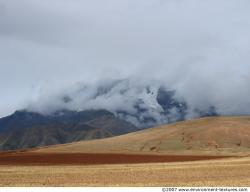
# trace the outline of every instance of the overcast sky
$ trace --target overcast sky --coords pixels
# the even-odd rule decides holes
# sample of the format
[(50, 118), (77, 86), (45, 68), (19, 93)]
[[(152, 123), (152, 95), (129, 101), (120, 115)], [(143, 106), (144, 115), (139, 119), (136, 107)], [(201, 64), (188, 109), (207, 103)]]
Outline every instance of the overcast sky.
[(189, 101), (201, 105), (204, 101), (216, 105), (222, 105), (222, 109), (229, 108), (230, 112), (250, 113), (250, 0), (244, 0), (108, 0), (0, 0), (0, 116), (5, 116), (22, 107), (28, 102), (37, 98), (42, 90), (54, 90), (69, 86), (77, 82), (90, 82), (105, 78), (142, 77), (149, 80), (155, 78), (160, 80), (186, 97)]

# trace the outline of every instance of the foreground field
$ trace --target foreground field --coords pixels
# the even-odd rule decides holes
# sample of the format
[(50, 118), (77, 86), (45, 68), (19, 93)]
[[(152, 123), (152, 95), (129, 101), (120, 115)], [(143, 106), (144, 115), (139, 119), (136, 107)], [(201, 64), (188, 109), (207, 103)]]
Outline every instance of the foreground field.
[(30, 149), (19, 151), (5, 152), (0, 154), (0, 185), (3, 186), (250, 186), (250, 117), (217, 117), (215, 118), (206, 118), (181, 122), (169, 125), (165, 125), (120, 136), (104, 139), (88, 141), (83, 141), (59, 145)]
[(231, 158), (216, 160), (209, 160), (190, 162), (168, 163), (133, 164), (103, 165), (74, 165), (76, 166), (68, 165), (34, 166), (0, 165), (0, 186), (250, 186), (250, 157), (240, 158)]

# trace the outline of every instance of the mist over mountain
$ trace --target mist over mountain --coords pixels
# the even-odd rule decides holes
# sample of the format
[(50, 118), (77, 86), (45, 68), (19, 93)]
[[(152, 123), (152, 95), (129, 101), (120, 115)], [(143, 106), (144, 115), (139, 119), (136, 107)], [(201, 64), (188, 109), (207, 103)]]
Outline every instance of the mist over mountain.
[(96, 110), (104, 109), (110, 111), (118, 117), (132, 123), (138, 127), (144, 128), (161, 124), (174, 122), (187, 119), (199, 117), (217, 115), (216, 106), (213, 106), (206, 103), (201, 107), (190, 105), (186, 99), (182, 97), (174, 90), (166, 88), (161, 82), (155, 81), (150, 82), (138, 81), (135, 79), (111, 80), (106, 79), (93, 84), (81, 84), (61, 90), (53, 94), (46, 92), (36, 99), (37, 100), (28, 104), (25, 109), (29, 111), (37, 112), (43, 114), (49, 115), (61, 110), (71, 110), (76, 111), (91, 110), (95, 109)]
[(84, 140), (105, 138), (132, 132), (162, 124), (170, 123), (180, 121), (191, 118), (219, 115), (214, 106), (204, 105), (208, 107), (198, 108), (191, 105), (174, 90), (168, 89), (159, 81), (150, 81), (152, 82), (141, 81), (131, 78), (132, 79), (112, 80), (103, 80), (93, 84), (78, 84), (61, 90), (47, 91), (42, 94), (35, 100), (27, 104), (26, 107), (6, 117), (0, 119), (0, 150), (6, 150), (23, 149), (56, 144), (60, 144)]
[(7, 116), (19, 109), (26, 109), (43, 113), (50, 113), (57, 110), (66, 109), (78, 111), (88, 109), (105, 109), (138, 125), (147, 126), (155, 124), (174, 121), (178, 119), (188, 119), (212, 113), (216, 113), (220, 115), (250, 115), (250, 109), (250, 53), (250, 2), (246, 0), (211, 0), (207, 1), (195, 0), (111, 0), (105, 1), (99, 0), (85, 1), (73, 0), (69, 1), (59, 0), (0, 0), (0, 88), (1, 92), (0, 107), (0, 117)]

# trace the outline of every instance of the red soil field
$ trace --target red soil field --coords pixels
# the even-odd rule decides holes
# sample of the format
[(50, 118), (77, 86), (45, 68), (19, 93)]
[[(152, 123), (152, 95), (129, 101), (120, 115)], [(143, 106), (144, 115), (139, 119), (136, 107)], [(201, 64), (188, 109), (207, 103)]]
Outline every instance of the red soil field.
[(193, 161), (214, 159), (225, 158), (225, 156), (199, 156), (177, 155), (148, 155), (126, 154), (104, 154), (98, 153), (100, 154), (86, 153), (43, 153), (21, 152), (5, 153), (0, 154), (0, 165), (64, 165), (62, 164), (69, 165), (86, 165), (109, 164), (119, 164), (142, 163), (153, 163), (174, 162)]

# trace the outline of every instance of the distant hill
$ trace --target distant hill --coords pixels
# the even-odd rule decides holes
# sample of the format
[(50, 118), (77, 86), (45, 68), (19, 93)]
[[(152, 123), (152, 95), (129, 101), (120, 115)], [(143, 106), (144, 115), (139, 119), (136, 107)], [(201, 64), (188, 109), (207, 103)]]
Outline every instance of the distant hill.
[(30, 112), (24, 110), (22, 111), (18, 111), (7, 117), (0, 119), (0, 150), (11, 150), (28, 148), (66, 143), (75, 141), (104, 138), (124, 134), (138, 130), (138, 128), (126, 121), (116, 117), (111, 113), (105, 110), (90, 110), (77, 112), (65, 110), (54, 113), (50, 115), (43, 115), (38, 113)]
[(128, 134), (111, 138), (97, 140), (76, 142), (74, 143), (48, 147), (34, 150), (40, 152), (51, 152), (82, 153), (128, 153), (173, 154), (187, 154), (198, 155), (202, 154), (207, 155), (214, 155), (227, 154), (231, 155), (240, 154), (250, 154), (250, 117), (212, 117), (208, 118), (204, 118), (195, 120), (185, 121), (169, 125), (165, 125)]

